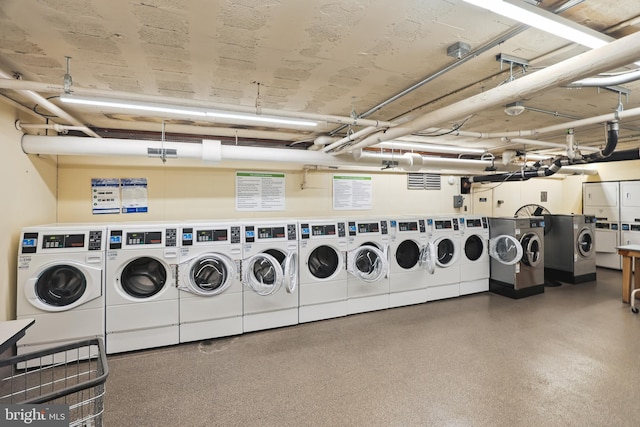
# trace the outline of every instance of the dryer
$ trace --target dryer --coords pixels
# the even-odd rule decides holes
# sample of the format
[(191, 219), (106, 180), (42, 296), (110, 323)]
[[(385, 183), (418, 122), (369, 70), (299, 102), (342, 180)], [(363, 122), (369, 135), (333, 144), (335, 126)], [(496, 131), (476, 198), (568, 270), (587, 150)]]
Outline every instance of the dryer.
[[(621, 257), (617, 252), (617, 248), (621, 243), (620, 225), (621, 221), (620, 182), (616, 181), (613, 182), (591, 182), (583, 183), (583, 214), (596, 216), (595, 246), (596, 256), (596, 266), (620, 270), (622, 269)], [(633, 198), (625, 204), (633, 204)]]
[(552, 279), (570, 283), (581, 283), (596, 280), (595, 234), (596, 216), (582, 215), (544, 215), (547, 232), (544, 236), (545, 242), (545, 255), (544, 259), (545, 275), (548, 279)]
[(524, 218), (489, 218), (490, 238), (490, 291), (513, 298), (521, 298), (544, 292), (544, 217), (535, 216)]
[(104, 301), (105, 248), (106, 227), (97, 225), (52, 224), (52, 225), (26, 227), (22, 229), (20, 242), (18, 250), (16, 308), (17, 319), (32, 318), (36, 321), (29, 329), (27, 334), (17, 343), (17, 353), (22, 354), (84, 339), (104, 337)]
[(427, 228), (432, 234), (432, 238), (436, 251), (436, 266), (434, 274), (429, 277), (427, 284), (427, 301), (456, 297), (460, 296), (460, 270), (461, 234), (458, 218), (445, 217), (427, 218)]
[(115, 353), (170, 345), (179, 343), (179, 294), (175, 282), (175, 272), (178, 259), (177, 235), (178, 225), (140, 223), (139, 224), (113, 225), (108, 227), (108, 241), (106, 265), (106, 334), (105, 341), (107, 353)]
[(242, 257), (241, 224), (224, 222), (184, 224), (180, 229), (180, 255), (177, 270), (177, 287), (179, 291), (179, 337), (181, 343), (241, 334), (243, 330), (243, 309), (242, 286), (240, 278), (240, 265)]
[(460, 295), (464, 295), (482, 292), (489, 290), (490, 267), (489, 244), (489, 225), (487, 217), (481, 216), (467, 216), (459, 218), (461, 233), (461, 241), (462, 251), (460, 263)]
[(353, 314), (389, 308), (389, 292), (390, 288), (389, 273), (389, 240), (388, 219), (359, 219), (348, 221), (348, 239), (347, 270), (349, 274), (347, 278), (347, 314)]
[(426, 222), (425, 218), (403, 218), (390, 221), (390, 247), (389, 274), (390, 282), (389, 307), (396, 307), (427, 302), (427, 283), (430, 275), (434, 274), (435, 268), (436, 251), (433, 243), (430, 239), (431, 234), (427, 232)]
[(299, 304), (298, 277), (298, 253), (297, 222), (292, 220), (277, 220), (273, 221), (256, 221), (243, 225), (243, 250), (242, 271), (243, 293), (243, 332), (249, 332), (297, 324)]
[(322, 319), (335, 318), (347, 315), (347, 281), (346, 260), (347, 242), (346, 221), (338, 219), (314, 219), (299, 221), (299, 254), (300, 258), (299, 275), (299, 322), (303, 323)]

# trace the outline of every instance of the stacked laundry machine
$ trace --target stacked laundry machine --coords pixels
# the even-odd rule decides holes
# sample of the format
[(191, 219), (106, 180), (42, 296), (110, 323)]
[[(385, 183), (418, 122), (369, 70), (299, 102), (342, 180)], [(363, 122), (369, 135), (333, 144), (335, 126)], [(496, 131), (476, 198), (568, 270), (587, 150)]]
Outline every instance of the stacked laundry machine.
[(544, 217), (535, 216), (526, 218), (515, 217), (495, 218), (489, 218), (490, 236), (490, 280), (489, 287), (490, 291), (512, 298), (521, 298), (544, 292), (545, 279), (544, 274), (545, 245), (544, 236)]
[(621, 245), (640, 244), (640, 181), (620, 181), (621, 208), (620, 212), (621, 226)]
[(180, 228), (180, 256), (177, 268), (177, 287), (179, 291), (179, 342), (187, 342), (240, 334), (243, 332), (243, 289), (240, 277), (240, 271), (242, 255), (241, 228), (240, 223), (219, 222), (186, 224)]
[(622, 267), (621, 258), (616, 249), (621, 243), (621, 221), (620, 214), (621, 210), (620, 195), (620, 182), (591, 182), (583, 183), (583, 214), (596, 217), (595, 246), (595, 250), (596, 266), (620, 270)]
[(18, 319), (33, 318), (35, 322), (26, 335), (18, 342), (17, 353), (22, 354), (84, 339), (104, 337), (105, 325), (105, 247), (107, 235), (105, 226), (86, 224), (56, 224), (22, 228), (19, 249), (17, 271), (16, 309)]
[(433, 218), (427, 218), (427, 227), (428, 231), (431, 235), (436, 254), (436, 267), (433, 275), (428, 278), (427, 285), (427, 301), (431, 301), (460, 296), (460, 272), (461, 232), (459, 224), (459, 218), (455, 217), (437, 217)]
[(243, 331), (248, 332), (292, 325), (299, 323), (298, 254), (297, 220), (256, 220), (242, 224), (243, 257), (242, 264), (243, 301)]
[(390, 284), (389, 307), (397, 307), (426, 302), (428, 297), (427, 292), (427, 285), (429, 277), (435, 273), (436, 251), (435, 246), (431, 239), (431, 233), (427, 233), (426, 218), (401, 218), (390, 221), (390, 241), (389, 268)]
[(348, 229), (347, 275), (347, 313), (352, 314), (385, 309), (389, 307), (389, 293), (390, 289), (389, 274), (389, 221), (385, 219), (363, 218), (365, 219), (349, 220), (347, 225)]
[(596, 280), (596, 255), (595, 246), (596, 220), (595, 216), (585, 215), (544, 215), (547, 232), (544, 236), (545, 242), (545, 248), (544, 265), (546, 278), (571, 283), (581, 283)]
[(105, 345), (107, 354), (171, 345), (179, 343), (179, 292), (176, 286), (176, 266), (179, 260), (178, 237), (178, 225), (159, 223), (135, 223), (123, 225), (112, 225), (108, 227), (105, 286), (106, 303), (105, 316)]
[(310, 219), (299, 221), (299, 255), (300, 259), (299, 272), (299, 322), (304, 323), (324, 319), (347, 316), (347, 283), (346, 254), (348, 249), (346, 221), (341, 219)]

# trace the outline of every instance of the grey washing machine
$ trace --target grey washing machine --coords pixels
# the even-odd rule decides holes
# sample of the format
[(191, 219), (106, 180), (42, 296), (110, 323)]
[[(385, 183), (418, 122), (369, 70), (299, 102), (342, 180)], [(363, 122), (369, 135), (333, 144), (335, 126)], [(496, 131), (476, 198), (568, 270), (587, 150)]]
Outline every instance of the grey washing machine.
[(596, 217), (589, 215), (557, 215), (545, 215), (545, 221), (548, 227), (545, 236), (545, 252), (544, 265), (546, 278), (571, 283), (582, 283), (596, 280), (595, 228), (596, 224)]
[[(515, 218), (511, 217), (499, 218), (489, 218), (490, 232), (490, 240), (495, 242), (491, 244), (498, 248), (491, 257), (490, 264), (490, 276), (489, 291), (515, 299), (543, 293), (545, 284), (544, 271), (545, 248), (544, 239), (544, 217), (538, 216), (525, 218)], [(521, 253), (521, 259), (517, 262), (510, 262), (508, 258), (514, 256), (517, 251)], [(504, 239), (507, 235), (516, 239), (521, 248), (514, 247), (512, 239), (508, 240)], [(500, 243), (502, 238), (506, 243)]]

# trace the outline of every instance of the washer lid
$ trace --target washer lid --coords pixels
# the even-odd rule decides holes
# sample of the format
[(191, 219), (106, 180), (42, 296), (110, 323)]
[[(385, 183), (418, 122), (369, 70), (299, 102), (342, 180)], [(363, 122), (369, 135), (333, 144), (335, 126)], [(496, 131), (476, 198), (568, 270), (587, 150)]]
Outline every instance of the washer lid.
[(102, 269), (75, 262), (63, 261), (43, 266), (34, 276), (26, 280), (24, 287), (24, 293), (29, 303), (35, 307), (45, 311), (54, 312), (70, 310), (96, 298), (102, 296)]
[(225, 291), (232, 284), (237, 272), (236, 264), (230, 257), (219, 253), (212, 252), (202, 254), (186, 262), (179, 264), (180, 278), (181, 278), (179, 289), (185, 290), (203, 296), (212, 296), (217, 295)]
[(579, 254), (583, 257), (589, 257), (593, 254), (595, 249), (594, 238), (591, 228), (585, 227), (580, 230), (578, 235), (576, 243)]
[(458, 257), (458, 252), (454, 241), (447, 237), (439, 237), (435, 242), (437, 256), (436, 259), (436, 264), (440, 267), (448, 267), (452, 265), (457, 261)]
[(243, 283), (259, 295), (266, 296), (273, 294), (279, 290), (283, 283), (284, 279), (284, 275), (283, 268), (280, 263), (273, 255), (263, 252), (255, 255), (243, 261), (243, 271), (242, 273)]
[(139, 257), (129, 261), (120, 274), (120, 285), (123, 291), (130, 296), (141, 299), (149, 298), (157, 294), (164, 289), (167, 284), (167, 277), (171, 278), (171, 274), (160, 260), (150, 257)]
[(290, 251), (287, 255), (284, 263), (283, 270), (284, 278), (283, 278), (286, 291), (289, 293), (294, 293), (296, 289), (298, 281), (297, 268), (298, 258), (296, 252)]
[(436, 265), (437, 255), (436, 247), (433, 242), (430, 241), (422, 248), (420, 258), (420, 266), (425, 268), (426, 271), (430, 274), (434, 274)]
[(520, 241), (523, 249), (523, 253), (522, 260), (525, 264), (532, 267), (536, 267), (540, 263), (543, 258), (541, 247), (541, 242), (538, 234), (531, 232), (527, 232), (521, 237)]
[(347, 271), (365, 282), (375, 282), (385, 278), (388, 271), (388, 261), (385, 253), (376, 246), (365, 244), (348, 252), (347, 257)]
[(519, 240), (512, 236), (508, 235), (500, 235), (489, 240), (489, 255), (499, 262), (505, 265), (513, 265), (517, 263), (522, 259), (523, 253), (523, 249)]
[(307, 259), (307, 268), (310, 274), (317, 279), (322, 280), (331, 278), (341, 270), (342, 262), (342, 257), (339, 251), (334, 247), (327, 245), (320, 245), (312, 250)]

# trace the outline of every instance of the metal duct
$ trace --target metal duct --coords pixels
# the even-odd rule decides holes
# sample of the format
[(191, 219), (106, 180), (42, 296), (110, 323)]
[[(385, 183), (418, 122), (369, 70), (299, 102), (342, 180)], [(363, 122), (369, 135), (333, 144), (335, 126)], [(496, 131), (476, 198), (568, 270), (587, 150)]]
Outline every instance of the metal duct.
[(514, 173), (508, 173), (477, 176), (468, 178), (470, 183), (489, 182), (522, 181), (537, 177), (547, 177), (552, 175), (559, 171), (563, 166), (568, 166), (577, 163), (590, 163), (596, 161), (606, 162), (617, 146), (619, 126), (617, 122), (609, 122), (607, 125), (608, 135), (606, 147), (602, 151), (584, 156), (579, 160), (575, 160), (565, 156), (561, 156), (554, 159), (549, 167), (543, 168), (541, 164), (537, 162), (532, 169)]

